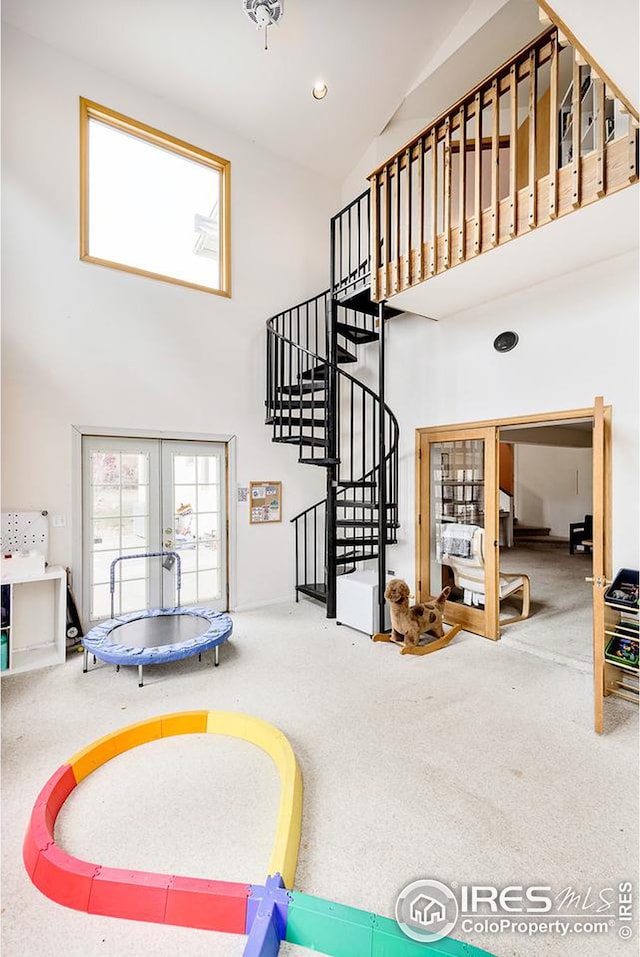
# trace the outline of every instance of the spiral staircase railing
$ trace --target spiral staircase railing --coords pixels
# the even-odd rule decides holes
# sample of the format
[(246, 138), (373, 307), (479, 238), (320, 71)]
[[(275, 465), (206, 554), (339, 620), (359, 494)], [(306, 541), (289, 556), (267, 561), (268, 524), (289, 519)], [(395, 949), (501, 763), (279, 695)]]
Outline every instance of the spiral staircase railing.
[[(375, 342), (383, 353), (385, 306), (371, 303), (369, 296), (369, 195), (367, 191), (332, 218), (331, 288), (270, 318), (267, 322), (266, 384), (266, 421), (272, 428), (272, 441), (297, 446), (299, 462), (323, 468), (327, 471), (327, 495), (290, 519), (295, 528), (296, 572), (296, 599), (302, 594), (327, 602), (327, 617), (336, 617), (336, 576), (350, 572), (363, 563), (377, 561), (380, 581), (384, 582), (385, 548), (397, 541), (398, 515), (398, 460), (399, 426), (396, 418), (375, 388), (343, 369), (342, 365), (355, 364), (368, 376), (371, 364), (360, 350)], [(379, 362), (378, 387), (383, 383), (383, 368)]]

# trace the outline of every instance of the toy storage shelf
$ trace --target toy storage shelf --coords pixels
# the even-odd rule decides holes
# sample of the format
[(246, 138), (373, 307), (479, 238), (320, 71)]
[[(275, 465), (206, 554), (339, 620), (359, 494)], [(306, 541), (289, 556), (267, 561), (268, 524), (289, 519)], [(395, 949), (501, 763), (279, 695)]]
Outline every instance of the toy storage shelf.
[[(610, 593), (615, 587), (617, 581), (626, 573), (627, 577), (634, 574), (623, 568), (610, 590), (605, 595), (605, 632), (603, 670), (603, 687), (605, 696), (613, 695), (638, 704), (639, 698), (638, 665), (639, 625), (639, 611), (637, 603), (617, 602), (610, 597)], [(620, 650), (621, 646), (626, 646), (626, 661)], [(614, 647), (619, 650), (612, 661)]]
[(66, 654), (66, 570), (60, 566), (50, 566), (44, 573), (31, 577), (2, 577), (3, 639), (7, 638), (8, 652), (3, 663), (7, 665), (1, 672), (2, 677), (64, 662)]

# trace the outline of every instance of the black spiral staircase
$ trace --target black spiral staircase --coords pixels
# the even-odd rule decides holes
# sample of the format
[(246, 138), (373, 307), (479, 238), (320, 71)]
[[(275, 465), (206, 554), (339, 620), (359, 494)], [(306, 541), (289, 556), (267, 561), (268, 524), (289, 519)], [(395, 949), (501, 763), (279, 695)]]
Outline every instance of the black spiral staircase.
[[(296, 598), (303, 594), (326, 603), (328, 618), (336, 618), (336, 579), (366, 562), (377, 562), (381, 630), (384, 624), (384, 585), (386, 574), (386, 547), (397, 542), (398, 516), (398, 422), (384, 401), (385, 371), (385, 321), (399, 312), (370, 299), (370, 194), (367, 190), (331, 220), (331, 266), (330, 289), (267, 320), (266, 423), (273, 428), (273, 441), (298, 446), (299, 462), (325, 468), (327, 479), (326, 497), (294, 517), (296, 558)], [(354, 377), (342, 367), (358, 362), (362, 376), (372, 380), (373, 385)], [(370, 353), (375, 342), (377, 355)]]

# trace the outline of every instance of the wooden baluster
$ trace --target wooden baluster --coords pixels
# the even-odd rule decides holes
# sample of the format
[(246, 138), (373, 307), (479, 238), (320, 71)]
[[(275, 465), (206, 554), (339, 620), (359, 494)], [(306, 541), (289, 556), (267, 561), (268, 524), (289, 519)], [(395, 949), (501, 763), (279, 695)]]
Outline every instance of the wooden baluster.
[(449, 268), (450, 231), (451, 217), (451, 130), (450, 117), (447, 117), (444, 126), (444, 150), (443, 154), (444, 166), (443, 216), (444, 245), (443, 258), (443, 269)]
[(594, 87), (594, 111), (596, 159), (597, 197), (603, 197), (606, 191), (605, 174), (605, 101), (604, 82), (599, 78), (593, 79)]
[(499, 238), (499, 131), (500, 124), (499, 107), (499, 90), (497, 77), (492, 84), (492, 101), (493, 105), (492, 124), (491, 167), (491, 244), (494, 248), (498, 244)]
[(482, 97), (479, 91), (475, 97), (476, 132), (474, 157), (475, 159), (474, 182), (474, 254), (479, 254), (481, 250), (482, 232), (482, 199), (481, 195), (482, 183)]
[(466, 108), (464, 103), (460, 106), (459, 117), (459, 140), (460, 144), (459, 161), (459, 198), (458, 257), (460, 262), (464, 261), (466, 253), (466, 134)]
[(529, 121), (528, 138), (529, 156), (528, 173), (529, 195), (529, 209), (528, 224), (530, 229), (534, 228), (536, 224), (537, 186), (536, 155), (537, 76), (537, 64), (536, 49), (530, 52), (529, 65)]
[(572, 125), (572, 207), (577, 209), (580, 205), (581, 153), (581, 117), (580, 66), (574, 50), (573, 55)]
[(418, 144), (418, 158), (417, 181), (419, 208), (419, 245), (417, 265), (418, 269), (418, 282), (424, 278), (424, 266), (423, 261), (425, 198), (425, 181), (424, 177), (425, 159), (425, 147), (424, 138), (421, 137)]
[(407, 240), (406, 247), (405, 280), (405, 287), (412, 286), (413, 276), (411, 259), (412, 251), (412, 171), (411, 147), (408, 147), (405, 154), (406, 160), (406, 173), (407, 179), (406, 202), (405, 208), (406, 214), (406, 230)]
[(384, 249), (383, 266), (383, 280), (384, 288), (382, 298), (384, 299), (388, 298), (390, 287), (390, 278), (389, 274), (391, 265), (392, 212), (391, 193), (390, 164), (387, 164), (384, 169), (385, 222)]
[(558, 49), (557, 34), (554, 34), (551, 40), (550, 79), (549, 134), (549, 214), (552, 219), (557, 216), (557, 205), (558, 189), (557, 182), (558, 160)]
[(396, 235), (395, 239), (396, 245), (396, 260), (395, 279), (393, 285), (393, 292), (399, 291), (401, 278), (400, 272), (401, 258), (401, 182), (400, 155), (397, 154), (395, 160), (396, 198), (396, 204), (395, 217)]
[(379, 220), (379, 190), (378, 175), (374, 173), (370, 182), (371, 221), (370, 232), (370, 250), (371, 272), (371, 297), (373, 301), (378, 301), (379, 297), (378, 266), (380, 251)]
[(518, 131), (517, 112), (517, 90), (518, 86), (517, 67), (515, 63), (510, 67), (510, 104), (509, 171), (510, 213), (509, 236), (513, 239), (517, 233), (517, 181), (516, 177), (517, 165), (517, 135)]
[(437, 137), (435, 128), (431, 130), (430, 139), (430, 146), (432, 158), (431, 208), (432, 217), (431, 230), (429, 271), (431, 275), (435, 274), (437, 267), (437, 191), (438, 173), (437, 150)]

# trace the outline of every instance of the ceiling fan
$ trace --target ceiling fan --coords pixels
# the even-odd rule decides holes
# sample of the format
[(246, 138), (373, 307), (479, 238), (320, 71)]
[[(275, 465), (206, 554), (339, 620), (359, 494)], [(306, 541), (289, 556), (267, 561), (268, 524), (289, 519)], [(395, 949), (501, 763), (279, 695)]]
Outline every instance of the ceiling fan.
[(281, 20), (284, 10), (284, 0), (243, 0), (243, 9), (245, 13), (256, 26), (258, 30), (263, 29), (265, 38), (265, 50), (268, 49), (267, 38), (267, 31), (270, 26), (275, 25)]

